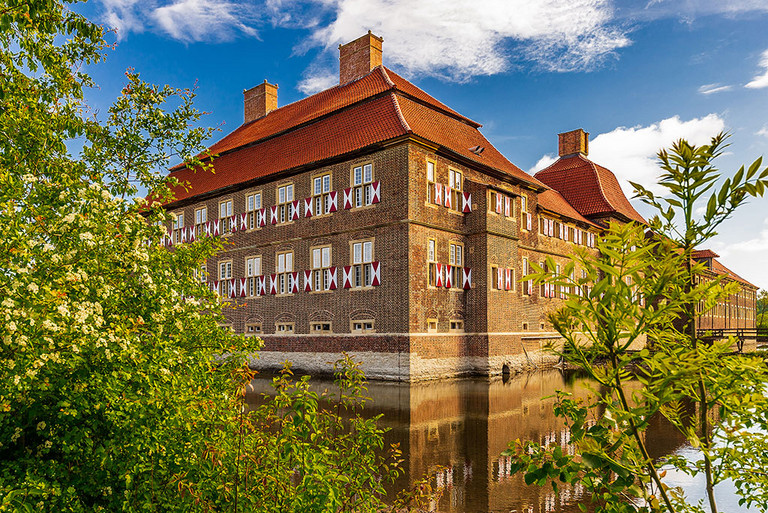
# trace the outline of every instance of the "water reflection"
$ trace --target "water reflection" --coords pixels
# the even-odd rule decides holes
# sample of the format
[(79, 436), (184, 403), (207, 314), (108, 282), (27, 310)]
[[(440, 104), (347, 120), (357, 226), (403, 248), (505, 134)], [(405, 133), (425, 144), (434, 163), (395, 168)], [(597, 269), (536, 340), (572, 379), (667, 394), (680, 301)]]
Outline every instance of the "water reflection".
[[(469, 379), (411, 384), (374, 382), (369, 384), (369, 394), (374, 400), (366, 406), (366, 415), (384, 414), (380, 424), (391, 429), (386, 436), (386, 443), (399, 443), (403, 454), (405, 474), (390, 488), (392, 492), (405, 488), (427, 474), (442, 491), (437, 510), (450, 513), (505, 512), (545, 513), (560, 511), (578, 511), (577, 503), (582, 499), (583, 491), (579, 488), (565, 490), (557, 497), (550, 487), (526, 486), (521, 475), (510, 475), (510, 460), (499, 455), (514, 439), (535, 440), (548, 445), (556, 444), (572, 454), (569, 434), (553, 414), (554, 395), (557, 390), (565, 390), (577, 397), (585, 397), (594, 383), (575, 374), (550, 370), (516, 376), (508, 380)], [(681, 436), (663, 422), (653, 420), (648, 435), (655, 442), (650, 444), (657, 456), (676, 451), (685, 444)], [(333, 382), (313, 379), (313, 387), (318, 391), (333, 387)], [(268, 391), (268, 380), (264, 379), (253, 383), (255, 393)]]

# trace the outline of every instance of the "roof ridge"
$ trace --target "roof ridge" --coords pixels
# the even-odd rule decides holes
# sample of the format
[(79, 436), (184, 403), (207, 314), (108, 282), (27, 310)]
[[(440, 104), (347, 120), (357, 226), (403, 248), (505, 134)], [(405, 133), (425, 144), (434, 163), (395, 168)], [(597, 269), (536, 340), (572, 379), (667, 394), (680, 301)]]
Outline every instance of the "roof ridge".
[(389, 93), (390, 94), (398, 117), (400, 121), (403, 128), (409, 133), (414, 133), (404, 116), (401, 109), (396, 92)]
[(577, 158), (578, 158), (588, 163), (594, 173), (599, 187), (598, 188), (601, 196), (608, 206), (612, 208), (612, 210), (616, 212), (620, 212), (616, 206), (610, 201), (605, 193), (605, 185), (601, 179), (600, 174), (595, 163), (589, 159), (585, 158), (580, 154), (577, 154)]

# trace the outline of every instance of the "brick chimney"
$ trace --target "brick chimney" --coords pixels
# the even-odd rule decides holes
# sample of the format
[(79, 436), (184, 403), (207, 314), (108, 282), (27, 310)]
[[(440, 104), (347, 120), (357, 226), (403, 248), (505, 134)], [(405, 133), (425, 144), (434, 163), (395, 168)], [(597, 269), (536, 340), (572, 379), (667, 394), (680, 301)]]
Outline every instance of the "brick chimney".
[(244, 97), (244, 123), (248, 123), (264, 116), (270, 112), (278, 108), (277, 97), (277, 84), (270, 84), (266, 81), (250, 89), (243, 91)]
[(588, 142), (589, 134), (582, 129), (579, 129), (558, 134), (559, 140), (559, 156), (561, 157), (573, 155), (579, 153), (585, 156), (588, 156)]
[(382, 46), (383, 38), (376, 36), (369, 30), (367, 34), (351, 42), (339, 46), (340, 58), (340, 84), (342, 85), (359, 78), (367, 74), (374, 68), (382, 64)]

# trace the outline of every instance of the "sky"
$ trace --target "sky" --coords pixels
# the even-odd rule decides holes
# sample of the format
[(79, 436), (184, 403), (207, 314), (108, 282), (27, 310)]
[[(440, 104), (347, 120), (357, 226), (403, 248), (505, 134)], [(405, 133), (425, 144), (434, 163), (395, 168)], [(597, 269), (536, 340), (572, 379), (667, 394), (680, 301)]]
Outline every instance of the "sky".
[[(209, 113), (203, 122), (220, 129), (211, 142), (240, 126), (243, 118), (242, 91), (266, 80), (279, 85), (278, 99), (280, 107), (338, 83), (338, 46), (370, 31), (384, 38), (383, 63), (462, 114), (483, 124), (482, 132), (512, 163), (533, 174), (557, 158), (557, 134), (580, 127), (590, 133), (589, 158), (615, 172), (629, 198), (633, 195), (628, 179), (655, 190), (657, 152), (682, 137), (701, 145), (721, 130), (731, 133), (730, 145), (717, 162), (724, 175), (731, 175), (741, 166), (768, 152), (768, 0), (568, 0), (261, 0), (92, 0), (74, 8), (113, 31), (109, 36), (115, 43), (105, 62), (89, 70), (99, 87), (89, 93), (89, 102), (103, 113), (120, 92), (128, 67), (137, 70), (146, 81), (183, 87), (196, 87), (198, 108)], [(753, 199), (722, 225), (720, 232), (708, 245), (728, 268), (761, 288), (768, 288), (768, 198)], [(651, 216), (649, 208), (633, 200), (640, 214)]]

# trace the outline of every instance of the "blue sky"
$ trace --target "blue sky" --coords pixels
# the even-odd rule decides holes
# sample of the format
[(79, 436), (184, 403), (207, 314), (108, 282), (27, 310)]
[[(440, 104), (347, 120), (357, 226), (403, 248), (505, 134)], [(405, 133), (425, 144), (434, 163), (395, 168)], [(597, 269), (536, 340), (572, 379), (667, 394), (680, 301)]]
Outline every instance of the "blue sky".
[[(92, 104), (103, 111), (120, 92), (125, 68), (135, 68), (147, 81), (185, 87), (197, 85), (197, 107), (209, 113), (205, 123), (222, 128), (216, 139), (242, 123), (242, 91), (266, 79), (279, 85), (280, 106), (335, 84), (338, 79), (338, 46), (370, 30), (384, 38), (384, 63), (454, 109), (484, 125), (482, 131), (497, 148), (522, 169), (533, 172), (550, 163), (557, 153), (557, 133), (581, 127), (590, 133), (590, 158), (614, 171), (629, 193), (628, 179), (652, 186), (656, 175), (655, 152), (682, 136), (701, 145), (721, 129), (732, 133), (731, 145), (719, 164), (729, 174), (768, 151), (768, 0), (711, 1), (509, 0), (269, 0), (258, 2), (231, 0), (94, 0), (76, 8), (115, 31), (116, 49), (107, 53), (107, 61), (90, 70), (100, 87), (89, 95)], [(762, 288), (768, 288), (768, 199), (753, 200), (722, 227), (721, 233), (709, 244), (725, 265)], [(636, 203), (645, 216), (651, 212)]]

